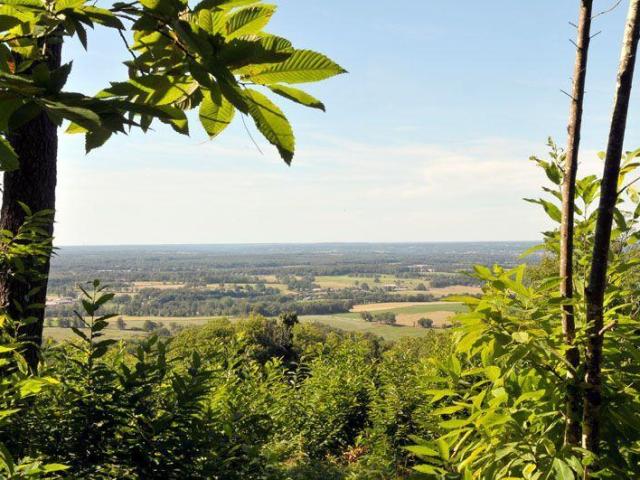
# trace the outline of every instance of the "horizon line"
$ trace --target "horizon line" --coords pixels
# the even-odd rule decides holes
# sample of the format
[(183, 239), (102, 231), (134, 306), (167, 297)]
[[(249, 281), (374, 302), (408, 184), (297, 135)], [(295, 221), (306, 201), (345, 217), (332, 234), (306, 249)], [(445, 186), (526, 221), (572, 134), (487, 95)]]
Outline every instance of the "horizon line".
[(526, 240), (452, 240), (430, 241), (333, 241), (311, 242), (232, 242), (210, 243), (134, 243), (112, 244), (76, 244), (54, 245), (54, 248), (70, 248), (113, 247), (179, 247), (192, 246), (196, 247), (215, 246), (293, 246), (348, 245), (386, 245), (439, 244), (490, 243), (532, 243), (543, 242), (540, 240), (534, 240), (528, 239)]

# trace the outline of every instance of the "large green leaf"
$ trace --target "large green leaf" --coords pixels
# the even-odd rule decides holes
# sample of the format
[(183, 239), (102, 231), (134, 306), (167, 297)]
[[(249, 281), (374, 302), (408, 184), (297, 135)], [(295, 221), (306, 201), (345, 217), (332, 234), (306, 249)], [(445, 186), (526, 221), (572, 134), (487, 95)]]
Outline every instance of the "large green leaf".
[(226, 26), (226, 35), (229, 40), (244, 35), (259, 33), (269, 22), (276, 9), (276, 5), (261, 5), (259, 6), (253, 6), (241, 9), (232, 14), (229, 19)]
[(66, 119), (83, 127), (88, 130), (93, 130), (102, 128), (100, 116), (90, 109), (68, 105), (56, 102), (43, 101), (47, 113), (51, 120), (58, 124), (62, 123), (62, 119)]
[(561, 212), (559, 208), (554, 204), (548, 201), (541, 199), (533, 199), (525, 198), (524, 200), (530, 203), (536, 203), (542, 206), (545, 211), (549, 217), (553, 220), (557, 222), (561, 222)]
[(257, 64), (271, 64), (287, 60), (294, 51), (287, 42), (272, 38), (262, 38), (254, 36), (233, 39), (223, 45), (218, 54), (219, 61), (229, 68), (235, 71), (239, 74), (243, 74), (244, 70), (251, 71), (251, 69), (255, 69)]
[(325, 107), (322, 102), (311, 95), (301, 90), (295, 88), (282, 85), (270, 85), (267, 87), (275, 93), (295, 102), (312, 108), (316, 108), (325, 111)]
[(292, 160), (295, 148), (295, 140), (291, 126), (284, 114), (279, 108), (265, 96), (256, 90), (246, 88), (245, 92), (249, 113), (253, 119), (258, 129), (270, 143), (276, 146), (281, 156), (286, 163), (290, 164)]
[(245, 75), (247, 79), (260, 84), (289, 83), (303, 83), (319, 81), (346, 72), (343, 68), (324, 55), (310, 50), (296, 50), (288, 59), (283, 62), (260, 67)]
[(213, 138), (223, 131), (231, 122), (235, 113), (235, 108), (226, 98), (222, 96), (219, 90), (214, 89), (205, 93), (199, 109), (199, 118), (205, 130), (210, 137)]
[(554, 478), (557, 480), (574, 480), (575, 476), (572, 470), (567, 463), (556, 457), (553, 461), (553, 470), (555, 474)]
[(133, 99), (137, 102), (160, 106), (171, 104), (181, 99), (190, 95), (197, 86), (194, 82), (190, 82), (183, 78), (164, 75), (152, 74), (133, 78), (126, 82), (115, 82), (107, 89), (99, 93), (97, 97), (121, 96)]
[(230, 9), (234, 8), (258, 3), (261, 0), (203, 0), (194, 7), (193, 10), (196, 11), (203, 9), (211, 9), (215, 8), (224, 9)]
[(6, 139), (0, 136), (0, 171), (12, 171), (18, 169), (19, 167), (18, 157), (13, 149), (9, 143)]
[(139, 0), (142, 5), (146, 8), (156, 13), (167, 15), (171, 15), (175, 13), (179, 9), (180, 5), (178, 1), (174, 0)]
[(56, 0), (54, 7), (55, 11), (59, 12), (68, 9), (72, 9), (84, 6), (85, 0)]
[(75, 12), (84, 14), (90, 21), (109, 27), (124, 30), (124, 26), (118, 17), (115, 16), (111, 11), (101, 8), (93, 6), (85, 6), (80, 9), (76, 9)]

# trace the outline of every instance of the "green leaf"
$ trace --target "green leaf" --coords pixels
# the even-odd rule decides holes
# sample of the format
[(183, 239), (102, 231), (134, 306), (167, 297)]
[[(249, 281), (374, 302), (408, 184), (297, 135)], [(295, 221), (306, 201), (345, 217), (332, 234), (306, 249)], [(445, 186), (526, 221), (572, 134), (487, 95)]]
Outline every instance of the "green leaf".
[(55, 11), (59, 12), (68, 9), (72, 9), (82, 7), (86, 0), (56, 0), (55, 3)]
[(412, 445), (405, 447), (405, 449), (417, 455), (431, 457), (438, 457), (439, 453), (435, 450), (426, 446), (422, 445)]
[(485, 266), (481, 265), (474, 265), (474, 267), (473, 267), (477, 277), (484, 280), (492, 280), (495, 278), (490, 269)]
[(511, 336), (518, 343), (528, 343), (530, 339), (530, 338), (529, 334), (525, 331), (519, 331), (517, 332), (513, 332)]
[(499, 367), (495, 366), (489, 366), (484, 369), (485, 373), (488, 379), (494, 382), (500, 377), (501, 373), (501, 371)]
[(541, 199), (529, 199), (525, 198), (524, 200), (530, 203), (540, 204), (551, 219), (557, 222), (561, 222), (561, 213), (559, 208), (554, 204), (548, 201)]
[(291, 163), (294, 154), (295, 146), (295, 140), (291, 126), (284, 114), (279, 108), (265, 96), (256, 90), (246, 88), (245, 93), (249, 113), (253, 119), (258, 129), (270, 143), (277, 147), (280, 155), (287, 164)]
[(52, 463), (50, 464), (44, 464), (42, 468), (43, 472), (48, 473), (56, 472), (66, 470), (70, 468), (71, 467), (61, 464)]
[(523, 402), (528, 401), (536, 401), (544, 397), (546, 390), (538, 390), (534, 391), (526, 392), (519, 396), (517, 400), (515, 401), (514, 406), (517, 406)]
[(412, 468), (418, 472), (431, 475), (437, 475), (441, 470), (434, 467), (430, 465), (422, 464), (420, 465), (415, 466)]
[(125, 28), (119, 18), (109, 10), (93, 6), (85, 6), (81, 9), (75, 11), (79, 11), (85, 14), (88, 18), (94, 22), (104, 26), (117, 29), (124, 30)]
[(555, 458), (553, 461), (552, 467), (555, 474), (555, 480), (574, 480), (575, 476), (572, 470), (569, 465), (559, 458)]
[(172, 15), (176, 10), (176, 4), (178, 3), (171, 0), (139, 0), (142, 5), (147, 9), (155, 12), (167, 15)]
[(19, 386), (20, 394), (23, 397), (39, 393), (42, 389), (52, 385), (58, 384), (59, 382), (53, 378), (45, 377), (32, 377), (21, 382)]
[(339, 74), (346, 73), (344, 69), (324, 55), (310, 50), (296, 50), (288, 59), (283, 62), (269, 65), (257, 69), (246, 75), (249, 80), (261, 84), (288, 83), (292, 84), (299, 83), (314, 82), (326, 79)]
[(218, 88), (215, 88), (204, 93), (204, 97), (199, 108), (199, 117), (202, 125), (209, 136), (213, 138), (223, 131), (232, 121), (235, 113), (234, 107), (226, 98), (222, 96)]
[(325, 111), (325, 107), (322, 102), (311, 95), (301, 90), (295, 88), (282, 85), (269, 85), (268, 88), (275, 93), (295, 102), (312, 108), (316, 108)]
[(71, 327), (72, 331), (78, 336), (82, 338), (83, 340), (88, 342), (89, 340), (89, 339), (86, 334), (77, 328), (75, 327)]
[(456, 347), (456, 351), (463, 353), (469, 351), (476, 341), (479, 339), (483, 332), (478, 330), (474, 330), (464, 336), (458, 343)]
[(438, 448), (442, 460), (447, 461), (449, 460), (449, 445), (446, 440), (445, 440), (441, 437), (436, 440), (436, 444)]
[(535, 245), (529, 248), (522, 253), (520, 254), (518, 258), (522, 259), (538, 251), (546, 250), (546, 246), (543, 244), (538, 244), (540, 245)]
[(445, 397), (451, 396), (456, 394), (455, 390), (449, 389), (430, 389), (423, 392), (427, 395), (433, 396), (429, 403), (434, 403), (441, 399)]
[(80, 107), (69, 106), (62, 103), (52, 102), (45, 102), (46, 111), (49, 117), (51, 117), (54, 122), (58, 119), (66, 119), (83, 127), (90, 131), (100, 129), (101, 127), (101, 119), (96, 113), (89, 109)]
[(14, 110), (9, 117), (8, 122), (8, 127), (10, 130), (14, 130), (24, 125), (35, 118), (42, 110), (38, 104), (32, 101), (24, 103)]
[(439, 423), (440, 427), (448, 430), (457, 429), (465, 426), (469, 424), (469, 420), (459, 419), (453, 419), (449, 420), (446, 420)]
[(227, 38), (232, 39), (240, 36), (259, 33), (269, 22), (276, 9), (276, 5), (266, 5), (253, 6), (241, 9), (231, 15), (226, 26)]
[(101, 146), (110, 138), (113, 133), (106, 129), (100, 129), (87, 132), (85, 139), (85, 150), (88, 154), (92, 150)]
[(4, 137), (0, 136), (0, 171), (13, 171), (19, 168), (19, 164), (18, 157), (8, 141)]
[(290, 42), (278, 37), (268, 36), (270, 37), (244, 37), (236, 39), (224, 44), (220, 49), (218, 56), (219, 62), (235, 71), (241, 75), (246, 72), (250, 72), (261, 64), (271, 64), (285, 61), (292, 55), (293, 51)]
[(454, 413), (456, 413), (464, 409), (465, 407), (466, 406), (458, 405), (451, 405), (453, 406), (448, 406), (439, 408), (432, 411), (431, 414), (434, 415), (450, 415)]

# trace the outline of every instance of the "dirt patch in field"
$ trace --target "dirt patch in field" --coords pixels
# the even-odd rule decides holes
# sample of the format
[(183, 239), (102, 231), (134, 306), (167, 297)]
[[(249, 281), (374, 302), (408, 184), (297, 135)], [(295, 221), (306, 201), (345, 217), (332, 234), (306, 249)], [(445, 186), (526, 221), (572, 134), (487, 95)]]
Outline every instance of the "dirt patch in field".
[(451, 323), (450, 319), (456, 314), (456, 312), (446, 311), (433, 311), (431, 312), (415, 313), (397, 314), (396, 319), (397, 324), (412, 327), (418, 327), (418, 320), (422, 318), (428, 318), (434, 321), (433, 326), (436, 328), (441, 328)]
[(451, 305), (451, 302), (388, 302), (386, 303), (381, 303), (363, 304), (355, 305), (351, 310), (351, 312), (356, 312), (356, 313), (365, 311), (374, 312), (372, 311), (390, 310), (394, 309), (414, 306), (431, 305)]

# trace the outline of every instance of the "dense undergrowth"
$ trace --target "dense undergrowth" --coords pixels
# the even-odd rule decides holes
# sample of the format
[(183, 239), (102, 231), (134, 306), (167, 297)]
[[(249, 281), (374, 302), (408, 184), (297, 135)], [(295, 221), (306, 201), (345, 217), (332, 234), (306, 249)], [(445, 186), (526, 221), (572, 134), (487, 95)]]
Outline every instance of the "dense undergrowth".
[(406, 339), (390, 345), (376, 337), (341, 333), (319, 325), (297, 324), (294, 317), (283, 316), (279, 321), (256, 316), (239, 322), (220, 320), (186, 330), (166, 342), (155, 337), (128, 343), (102, 339), (101, 334), (109, 319), (98, 314), (111, 297), (96, 283), (95, 291), (86, 291), (83, 320), (90, 330), (78, 330), (76, 341), (45, 346), (40, 375), (53, 379), (49, 386), (21, 403), (22, 408), (2, 430), (2, 442), (17, 461), (64, 464), (70, 468), (60, 473), (69, 478), (338, 479), (394, 478), (407, 475), (414, 460), (405, 448), (411, 434), (430, 437), (432, 428), (426, 410), (429, 378), (434, 369), (431, 358), (444, 358), (450, 351), (449, 333), (434, 332), (422, 339)]

